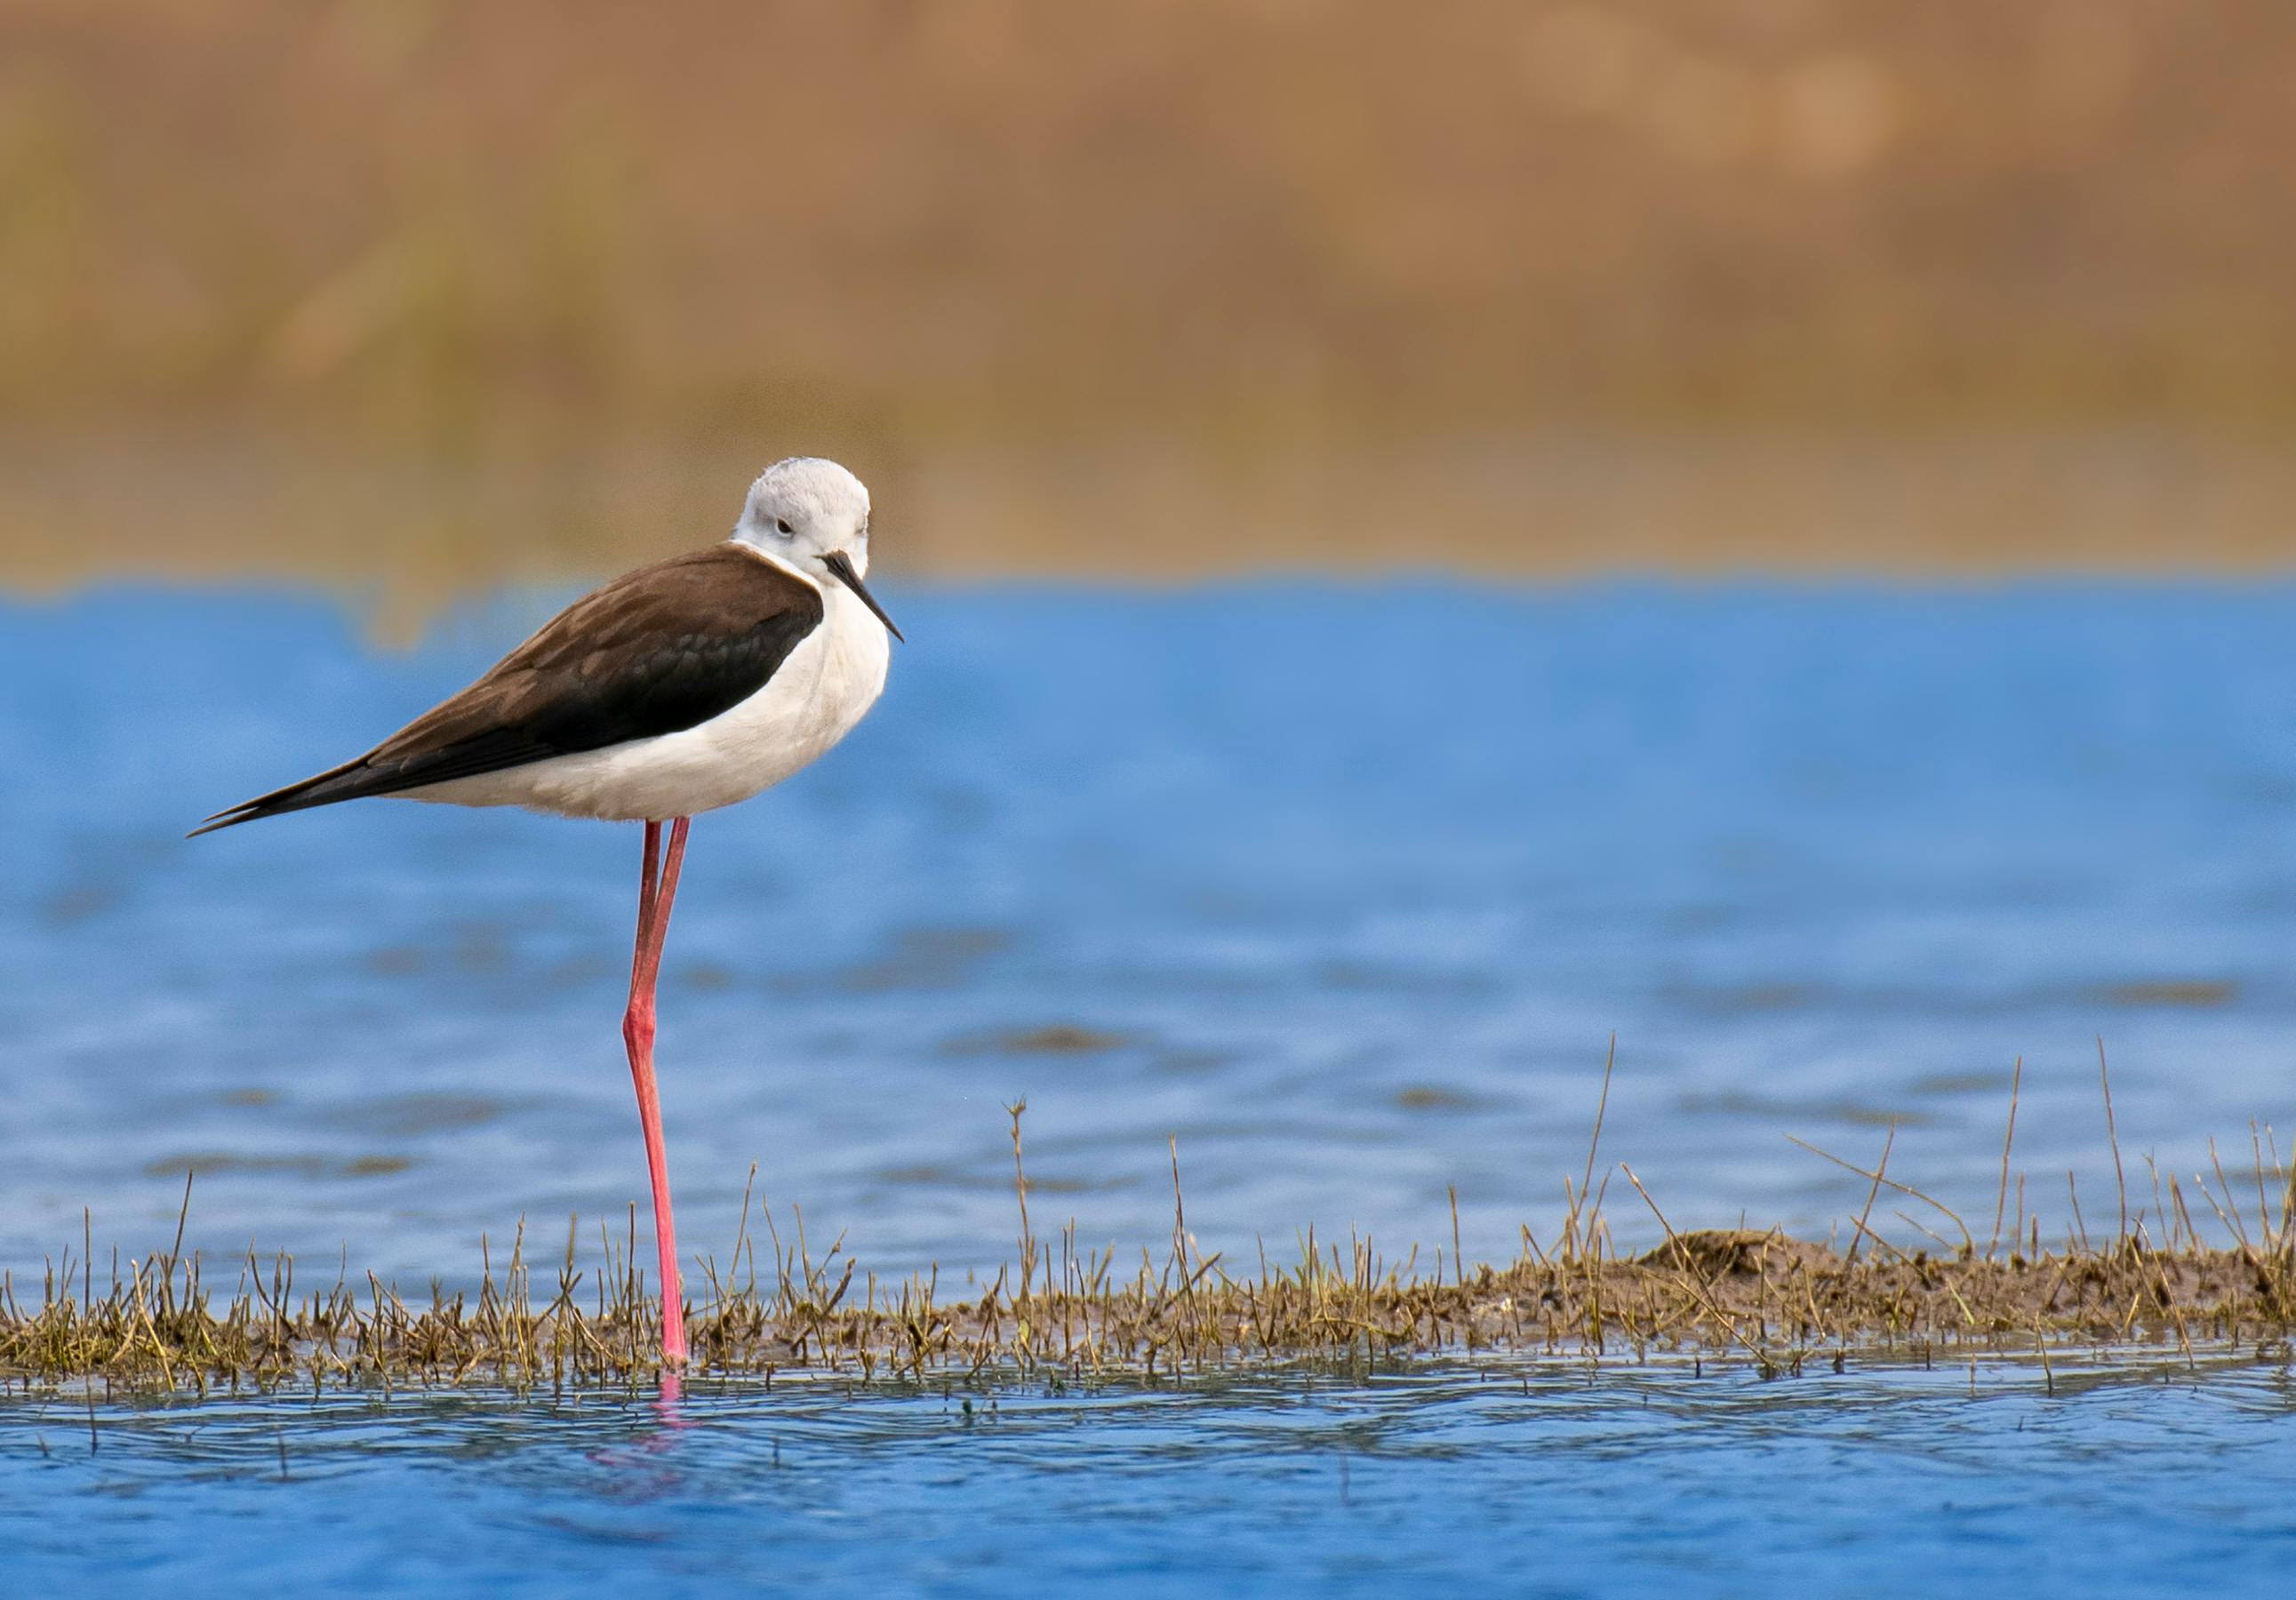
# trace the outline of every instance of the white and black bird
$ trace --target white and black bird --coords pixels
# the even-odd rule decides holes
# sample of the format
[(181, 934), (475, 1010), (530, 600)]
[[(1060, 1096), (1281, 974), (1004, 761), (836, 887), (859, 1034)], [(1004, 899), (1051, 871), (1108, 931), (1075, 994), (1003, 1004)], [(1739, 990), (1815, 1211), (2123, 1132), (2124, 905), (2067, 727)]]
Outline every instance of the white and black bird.
[(882, 693), (895, 627), (867, 590), (870, 496), (852, 472), (824, 458), (779, 461), (754, 481), (728, 540), (638, 569), (569, 606), (473, 683), (357, 759), (216, 815), (193, 834), (357, 798), (385, 796), (473, 806), (518, 806), (554, 815), (645, 824), (636, 950), (624, 1031), (648, 1155), (662, 1296), (664, 1361), (675, 1367), (686, 1358), (674, 1226), (652, 1061), (656, 981), (692, 816), (755, 796), (814, 761), (851, 731)]

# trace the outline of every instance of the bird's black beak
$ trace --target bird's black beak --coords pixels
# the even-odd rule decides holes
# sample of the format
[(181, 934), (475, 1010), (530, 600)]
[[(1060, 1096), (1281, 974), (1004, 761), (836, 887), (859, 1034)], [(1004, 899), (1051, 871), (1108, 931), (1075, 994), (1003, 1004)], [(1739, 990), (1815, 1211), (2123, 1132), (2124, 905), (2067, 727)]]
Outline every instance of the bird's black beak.
[(824, 564), (838, 579), (850, 588), (895, 639), (906, 643), (901, 632), (870, 593), (847, 555), (840, 551), (822, 557)]

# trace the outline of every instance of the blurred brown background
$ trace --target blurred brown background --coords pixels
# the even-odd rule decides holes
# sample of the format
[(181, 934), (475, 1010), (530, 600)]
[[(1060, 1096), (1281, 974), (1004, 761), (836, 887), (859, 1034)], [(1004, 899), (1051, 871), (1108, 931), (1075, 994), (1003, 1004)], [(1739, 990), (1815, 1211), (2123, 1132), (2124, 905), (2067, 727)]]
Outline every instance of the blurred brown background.
[(839, 455), (873, 483), (889, 571), (1172, 576), (1259, 567), (1438, 564), (1509, 572), (1765, 568), (1930, 571), (2279, 566), (2295, 555), (2296, 10), (2283, 0), (1734, 0), (1398, 4), (1359, 0), (570, 4), (565, 0), (5, 0), (0, 18), (0, 582), (39, 587), (116, 573), (299, 576), (377, 584), (413, 603), (505, 577), (596, 570), (715, 537), (763, 461), (797, 449)]

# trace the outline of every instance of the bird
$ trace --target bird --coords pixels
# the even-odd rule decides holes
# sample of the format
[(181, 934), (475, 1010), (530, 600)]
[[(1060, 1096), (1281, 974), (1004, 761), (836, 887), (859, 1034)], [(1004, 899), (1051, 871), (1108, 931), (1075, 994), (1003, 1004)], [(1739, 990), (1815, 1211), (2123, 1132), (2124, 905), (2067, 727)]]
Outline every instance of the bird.
[(210, 816), (189, 837), (365, 797), (390, 797), (475, 807), (512, 806), (562, 816), (644, 824), (642, 869), (629, 992), (622, 1028), (647, 1157), (660, 1275), (662, 1362), (674, 1372), (689, 1358), (654, 1058), (657, 980), (693, 816), (746, 800), (811, 764), (849, 734), (882, 694), (897, 628), (867, 587), (871, 500), (854, 473), (824, 457), (796, 456), (774, 463), (752, 482), (728, 538), (638, 568), (569, 605), (479, 678), (357, 758)]

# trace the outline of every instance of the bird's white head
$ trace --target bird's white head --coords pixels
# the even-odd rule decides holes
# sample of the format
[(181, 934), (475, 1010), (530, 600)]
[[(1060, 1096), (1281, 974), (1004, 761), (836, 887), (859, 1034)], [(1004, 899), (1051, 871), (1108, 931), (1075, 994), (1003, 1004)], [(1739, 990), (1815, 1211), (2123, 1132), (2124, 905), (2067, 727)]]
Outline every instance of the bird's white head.
[(902, 636), (862, 583), (869, 566), (870, 496), (865, 485), (849, 470), (824, 457), (785, 458), (767, 468), (751, 485), (732, 537), (817, 584), (827, 575), (850, 588), (898, 639)]
[(800, 456), (778, 461), (759, 475), (750, 487), (733, 537), (801, 570), (816, 567), (821, 557), (844, 553), (858, 573), (866, 576), (870, 498), (865, 486), (848, 469), (825, 458)]

